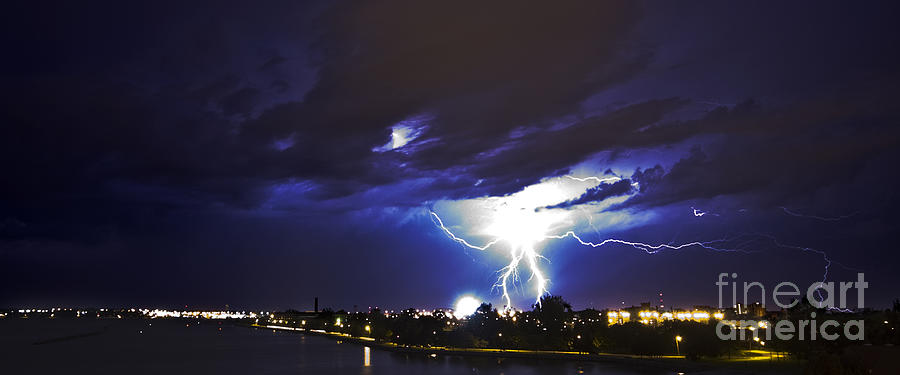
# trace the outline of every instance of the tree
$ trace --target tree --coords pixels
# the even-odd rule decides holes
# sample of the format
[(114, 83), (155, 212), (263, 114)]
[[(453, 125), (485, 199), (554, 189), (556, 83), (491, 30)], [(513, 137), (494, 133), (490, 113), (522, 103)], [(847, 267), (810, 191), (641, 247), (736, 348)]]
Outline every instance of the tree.
[(548, 349), (559, 349), (568, 348), (570, 341), (572, 309), (571, 305), (560, 296), (546, 296), (541, 298), (540, 303), (534, 305), (533, 313), (538, 322), (539, 328), (545, 336), (544, 347)]

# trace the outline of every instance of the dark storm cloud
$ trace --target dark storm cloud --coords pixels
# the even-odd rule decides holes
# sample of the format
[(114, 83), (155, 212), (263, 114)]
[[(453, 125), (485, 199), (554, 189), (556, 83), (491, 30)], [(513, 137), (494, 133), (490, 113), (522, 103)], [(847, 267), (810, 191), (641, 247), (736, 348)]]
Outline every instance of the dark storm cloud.
[(600, 202), (608, 198), (632, 193), (633, 189), (631, 180), (624, 179), (613, 183), (604, 183), (589, 189), (583, 194), (577, 198), (558, 204), (546, 207), (547, 208), (566, 208), (578, 205), (595, 202)]
[[(9, 184), (4, 185), (4, 210), (30, 217), (24, 222), (47, 222), (51, 234), (76, 217), (84, 217), (70, 232), (81, 233), (93, 224), (127, 223), (134, 209), (160, 213), (171, 209), (227, 206), (252, 207), (260, 203), (272, 184), (308, 180), (317, 188), (306, 193), (312, 199), (332, 199), (417, 177), (434, 178), (436, 189), (420, 189), (418, 200), (513, 192), (547, 174), (562, 170), (591, 151), (544, 160), (540, 165), (506, 167), (536, 142), (530, 136), (520, 145), (508, 135), (525, 126), (540, 130), (553, 126), (558, 117), (579, 112), (578, 103), (596, 91), (625, 80), (645, 64), (650, 54), (628, 44), (629, 36), (641, 17), (641, 7), (631, 2), (586, 3), (556, 7), (517, 3), (451, 4), (402, 2), (381, 4), (231, 6), (211, 8), (160, 3), (147, 10), (111, 4), (49, 12), (38, 24), (8, 23), (21, 36), (19, 59), (3, 63), (10, 80), (4, 93), (4, 123), (12, 125), (3, 143), (4, 161), (18, 161), (5, 168)], [(371, 152), (389, 139), (391, 124), (422, 113), (429, 117), (414, 153)], [(315, 84), (304, 93), (293, 88), (305, 86), (289, 71), (316, 72)], [(484, 157), (507, 145), (502, 158)], [(479, 188), (471, 189), (478, 179), (486, 180)], [(165, 28), (156, 22), (166, 13)], [(293, 144), (286, 148), (274, 147), (278, 142)]]
[(246, 87), (229, 94), (222, 99), (220, 103), (224, 115), (245, 114), (253, 109), (258, 100), (259, 94), (259, 90), (255, 88)]
[[(473, 174), (502, 186), (504, 182), (511, 181), (518, 184), (532, 184), (549, 175), (557, 175), (565, 173), (567, 168), (601, 151), (614, 150), (630, 147), (648, 147), (657, 146), (666, 142), (676, 142), (695, 135), (689, 131), (675, 131), (671, 134), (659, 135), (653, 131), (642, 130), (664, 119), (665, 115), (684, 106), (688, 101), (676, 98), (649, 101), (629, 105), (602, 115), (587, 117), (561, 130), (546, 132), (535, 132), (512, 141), (509, 147), (502, 148), (489, 157), (479, 158), (472, 161), (475, 165), (472, 169)], [(500, 194), (505, 193), (501, 188), (491, 193)], [(440, 160), (443, 155), (433, 157)]]
[[(874, 188), (867, 175), (873, 169), (889, 168), (900, 161), (900, 129), (896, 125), (900, 119), (891, 109), (894, 105), (889, 92), (872, 92), (873, 97), (855, 98), (846, 96), (817, 98), (785, 108), (765, 109), (751, 103), (746, 103), (729, 112), (716, 112), (703, 119), (665, 127), (659, 131), (671, 139), (681, 127), (690, 134), (717, 134), (725, 140), (696, 146), (666, 172), (659, 166), (636, 173), (631, 177), (641, 185), (641, 194), (622, 206), (654, 206), (727, 195), (752, 194), (768, 205), (797, 201), (822, 189), (837, 186), (844, 186), (844, 197), (828, 205), (840, 205), (852, 210), (853, 204), (865, 204), (869, 209), (881, 204), (886, 197), (863, 193)], [(880, 186), (893, 186), (897, 181), (895, 175), (883, 175), (879, 172)]]
[[(649, 209), (701, 200), (729, 199), (735, 205), (819, 207), (823, 213), (864, 211), (855, 219), (896, 207), (898, 138), (895, 89), (900, 83), (895, 12), (880, 5), (683, 3), (655, 4), (598, 1), (556, 4), (521, 2), (161, 2), (142, 4), (130, 2), (64, 3), (38, 8), (26, 3), (13, 4), (1, 16), (6, 57), (0, 63), (3, 80), (0, 147), (4, 181), (0, 190), (0, 246), (25, 251), (43, 242), (64, 253), (70, 240), (76, 253), (92, 247), (120, 250), (153, 236), (153, 243), (138, 248), (165, 248), (199, 227), (195, 243), (177, 248), (206, 256), (211, 247), (201, 239), (241, 231), (244, 221), (227, 219), (278, 209), (298, 215), (316, 215), (320, 245), (328, 244), (332, 222), (343, 224), (346, 211), (419, 206), (435, 200), (509, 194), (587, 161), (604, 169), (619, 162), (636, 172), (619, 183), (602, 185), (559, 207), (589, 203), (624, 194), (636, 195), (614, 209)], [(374, 152), (391, 140), (391, 126), (405, 120), (422, 134), (399, 150)], [(882, 220), (865, 228), (891, 228), (891, 215)], [(653, 153), (653, 161), (630, 159), (638, 152)], [(310, 223), (288, 223), (285, 234)], [(640, 184), (634, 193), (629, 180)]]
[[(416, 175), (434, 175), (458, 166), (492, 163), (481, 156), (500, 147), (511, 131), (522, 126), (549, 127), (557, 117), (577, 112), (579, 103), (595, 91), (626, 79), (645, 63), (648, 55), (628, 46), (626, 40), (639, 19), (640, 9), (633, 3), (585, 3), (555, 7), (524, 3), (427, 3), (411, 1), (386, 4), (347, 4), (335, 7), (321, 16), (322, 35), (315, 45), (318, 81), (301, 103), (286, 103), (243, 125), (241, 137), (263, 143), (286, 137), (296, 137), (297, 146), (283, 154), (285, 173), (292, 176), (314, 178), (349, 193), (409, 176), (396, 166), (403, 163), (407, 172)], [(390, 125), (422, 113), (430, 116), (422, 139), (432, 141), (410, 157), (370, 152), (388, 139)], [(497, 192), (511, 192), (534, 180), (534, 175), (513, 182), (507, 175), (473, 176), (471, 180), (490, 176), (499, 181), (489, 183)], [(550, 169), (560, 169), (567, 166), (559, 163)]]
[[(272, 55), (247, 49), (244, 38), (263, 38), (267, 31), (258, 27), (264, 24), (278, 29), (278, 36), (255, 42), (261, 46), (288, 40), (303, 42), (297, 24), (305, 18), (303, 8), (285, 4), (276, 8), (240, 5), (222, 8), (159, 2), (149, 5), (110, 3), (58, 4), (39, 11), (32, 8), (12, 9), (4, 14), (4, 39), (11, 52), (1, 64), (5, 87), (0, 95), (4, 108), (0, 117), (5, 130), (0, 142), (4, 176), (0, 212), (28, 223), (28, 235), (53, 238), (95, 238), (178, 209), (206, 209), (223, 204), (238, 207), (254, 206), (266, 184), (264, 167), (247, 165), (247, 154), (257, 153), (234, 138), (234, 124), (221, 115), (247, 111), (250, 100), (272, 100), (270, 92), (254, 93), (247, 81), (267, 76), (246, 74), (249, 66), (256, 67)], [(217, 109), (219, 100), (223, 103), (222, 113)], [(290, 15), (271, 10), (281, 9)]]
[[(812, 102), (763, 108), (752, 102), (712, 110), (693, 120), (681, 121), (671, 117), (697, 103), (687, 98), (655, 98), (614, 104), (588, 113), (581, 104), (595, 93), (616, 90), (664, 59), (639, 38), (654, 28), (642, 23), (648, 10), (632, 2), (592, 2), (552, 6), (519, 3), (447, 4), (409, 1), (386, 4), (343, 3), (335, 5), (185, 7), (162, 3), (147, 10), (115, 6), (54, 12), (35, 25), (18, 25), (25, 30), (43, 29), (44, 33), (22, 32), (20, 59), (4, 62), (10, 80), (4, 95), (4, 123), (13, 124), (4, 143), (4, 159), (20, 161), (7, 167), (6, 196), (19, 198), (3, 203), (14, 218), (30, 210), (37, 217), (48, 217), (32, 207), (53, 207), (61, 222), (111, 200), (163, 210), (180, 207), (253, 207), (264, 201), (272, 184), (311, 182), (305, 198), (328, 201), (422, 177), (432, 182), (410, 190), (403, 202), (508, 194), (603, 152), (618, 154), (635, 149), (661, 147), (703, 136), (719, 136), (719, 143), (703, 146), (711, 165), (696, 169), (701, 176), (675, 178), (695, 159), (686, 160), (666, 176), (672, 185), (634, 200), (634, 205), (737, 193), (763, 187), (766, 175), (761, 171), (739, 182), (696, 183), (733, 169), (750, 157), (718, 155), (719, 150), (781, 160), (799, 139), (808, 139), (837, 115), (852, 123), (857, 114), (839, 95), (830, 102)], [(422, 115), (422, 134), (401, 152), (372, 152), (390, 139), (390, 125)], [(793, 158), (781, 166), (802, 176), (810, 160)], [(873, 85), (856, 85), (856, 96), (873, 95)], [(156, 23), (156, 14), (172, 14), (164, 29)], [(841, 151), (850, 144), (811, 146)], [(315, 72), (314, 78), (295, 75), (296, 71)], [(778, 146), (782, 152), (768, 153), (762, 149)], [(118, 215), (110, 214), (100, 221), (113, 222)], [(861, 151), (847, 157), (866, 157)], [(878, 116), (878, 107), (866, 116)]]

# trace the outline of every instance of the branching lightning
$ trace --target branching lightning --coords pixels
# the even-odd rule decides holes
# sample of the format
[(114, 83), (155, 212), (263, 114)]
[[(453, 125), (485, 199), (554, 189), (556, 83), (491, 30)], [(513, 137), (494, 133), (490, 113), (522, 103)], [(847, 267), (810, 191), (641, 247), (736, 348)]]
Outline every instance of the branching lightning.
[(460, 238), (455, 235), (446, 227), (441, 219), (437, 214), (432, 211), (431, 214), (436, 221), (438, 225), (442, 228), (451, 239), (464, 245), (470, 248), (482, 251), (486, 250), (495, 244), (501, 240), (498, 238), (482, 246), (473, 245), (464, 239)]
[(818, 220), (823, 221), (838, 221), (852, 217), (860, 213), (858, 211), (849, 214), (833, 217), (828, 217), (813, 215), (808, 215), (799, 213), (792, 211), (782, 205), (780, 208), (783, 210), (785, 214), (796, 217), (806, 218)]
[[(793, 249), (805, 252), (809, 252), (817, 254), (821, 256), (825, 263), (822, 280), (818, 285), (820, 287), (824, 285), (827, 281), (830, 268), (834, 263), (845, 269), (859, 271), (855, 269), (834, 261), (830, 259), (825, 251), (812, 248), (781, 243), (778, 239), (773, 236), (760, 234), (770, 239), (775, 245), (779, 247)], [(823, 307), (823, 303), (824, 297), (822, 296), (821, 289), (817, 289), (816, 293), (820, 301), (816, 301), (819, 307)], [(829, 310), (832, 310), (844, 312), (850, 312), (853, 310), (834, 307), (828, 307)]]
[[(499, 271), (500, 275), (494, 287), (500, 290), (504, 299), (507, 309), (512, 308), (512, 302), (509, 293), (510, 284), (519, 280), (519, 265), (524, 260), (528, 265), (531, 274), (529, 281), (534, 279), (536, 283), (536, 303), (540, 303), (540, 298), (548, 292), (547, 287), (548, 281), (538, 267), (538, 259), (543, 257), (537, 253), (534, 247), (535, 241), (524, 241), (510, 237), (509, 242), (510, 248), (510, 263)], [(497, 237), (481, 246), (474, 245), (463, 239), (457, 236), (448, 228), (444, 224), (442, 220), (433, 210), (431, 213), (432, 217), (435, 221), (448, 236), (455, 241), (469, 248), (481, 251), (487, 250), (499, 242), (505, 239), (502, 237)]]
[[(498, 271), (498, 278), (492, 289), (499, 290), (505, 303), (505, 309), (512, 309), (510, 287), (520, 282), (520, 267), (527, 267), (530, 274), (526, 282), (534, 282), (535, 304), (540, 304), (540, 298), (549, 293), (548, 285), (550, 281), (542, 272), (539, 265), (541, 259), (548, 260), (538, 252), (537, 245), (546, 240), (572, 238), (581, 245), (597, 248), (607, 245), (617, 245), (628, 246), (649, 254), (654, 254), (667, 250), (676, 251), (694, 247), (719, 252), (755, 253), (747, 248), (763, 240), (779, 247), (814, 253), (822, 256), (825, 263), (822, 283), (826, 282), (832, 261), (824, 251), (810, 248), (783, 244), (772, 236), (763, 234), (745, 234), (732, 238), (725, 238), (707, 241), (696, 241), (677, 244), (672, 243), (652, 244), (613, 238), (604, 239), (596, 242), (584, 240), (573, 229), (563, 229), (555, 234), (551, 233), (566, 221), (566, 216), (546, 215), (546, 209), (538, 213), (533, 207), (523, 210), (524, 205), (508, 205), (504, 203), (495, 208), (491, 222), (484, 227), (482, 233), (488, 235), (490, 240), (482, 245), (476, 245), (458, 236), (446, 226), (440, 216), (432, 210), (430, 214), (434, 223), (439, 226), (450, 239), (468, 248), (485, 251), (505, 245), (509, 254), (509, 263)], [(622, 181), (621, 177), (576, 177), (567, 175), (563, 177), (576, 181), (600, 184)], [(720, 216), (691, 207), (694, 216), (699, 217), (707, 215)], [(589, 213), (585, 212), (591, 227), (599, 234)], [(793, 216), (809, 216), (794, 214), (785, 208), (780, 207), (787, 213)]]
[(685, 243), (677, 245), (665, 244), (650, 245), (645, 243), (628, 241), (617, 239), (607, 239), (596, 243), (582, 240), (574, 231), (569, 231), (561, 235), (545, 236), (549, 239), (563, 239), (567, 237), (572, 237), (582, 245), (593, 247), (600, 247), (609, 244), (619, 244), (633, 247), (633, 248), (644, 251), (648, 254), (655, 254), (664, 250), (679, 250), (690, 247), (700, 247), (709, 250), (721, 252), (736, 252), (751, 253), (751, 251), (734, 248), (725, 248), (713, 246), (714, 244), (731, 242), (733, 240), (723, 239), (702, 242), (698, 241)]
[[(550, 239), (563, 239), (570, 236), (582, 245), (594, 247), (599, 247), (609, 244), (618, 244), (632, 247), (643, 251), (649, 254), (654, 254), (663, 250), (677, 250), (695, 246), (715, 251), (726, 251), (750, 252), (737, 248), (726, 248), (715, 245), (730, 242), (724, 239), (702, 242), (691, 242), (678, 245), (662, 244), (654, 245), (617, 239), (608, 239), (595, 243), (584, 240), (571, 230), (559, 235), (536, 233), (532, 232), (520, 237), (515, 235), (521, 233), (517, 231), (509, 232), (515, 236), (497, 236), (483, 245), (475, 245), (453, 233), (451, 229), (447, 227), (437, 213), (431, 210), (430, 214), (433, 220), (445, 233), (449, 238), (469, 248), (481, 251), (485, 251), (501, 242), (509, 242), (510, 262), (498, 271), (499, 275), (494, 287), (500, 290), (507, 310), (513, 307), (509, 291), (511, 284), (519, 281), (519, 269), (523, 262), (530, 272), (529, 281), (535, 281), (535, 303), (540, 305), (540, 298), (548, 293), (548, 280), (539, 267), (539, 259), (546, 259), (538, 253), (535, 246), (542, 241)], [(541, 224), (536, 227), (549, 227)]]
[(609, 177), (605, 177), (603, 178), (592, 176), (585, 177), (581, 178), (568, 175), (563, 176), (572, 180), (583, 182), (593, 181), (599, 183), (597, 184), (617, 182), (623, 179), (617, 176)]
[(714, 216), (720, 216), (720, 215), (699, 209), (692, 207), (691, 208), (692, 212), (695, 217), (702, 217), (707, 215)]

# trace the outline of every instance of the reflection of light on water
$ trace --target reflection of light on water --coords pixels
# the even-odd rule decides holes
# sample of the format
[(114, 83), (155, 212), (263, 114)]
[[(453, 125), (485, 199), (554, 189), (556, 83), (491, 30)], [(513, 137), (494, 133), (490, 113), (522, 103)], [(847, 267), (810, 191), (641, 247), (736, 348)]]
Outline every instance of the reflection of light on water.
[(366, 347), (368, 346), (364, 347), (364, 366), (368, 367), (369, 366), (371, 365), (370, 354), (370, 347)]

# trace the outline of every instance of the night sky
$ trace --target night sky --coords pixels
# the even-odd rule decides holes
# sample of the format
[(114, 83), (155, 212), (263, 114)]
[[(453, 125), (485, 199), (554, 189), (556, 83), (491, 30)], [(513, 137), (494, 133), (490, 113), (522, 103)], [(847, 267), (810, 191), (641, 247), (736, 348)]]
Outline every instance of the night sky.
[[(586, 247), (571, 238), (538, 243), (551, 294), (563, 296), (577, 308), (618, 306), (658, 300), (663, 291), (666, 305), (717, 304), (716, 274), (737, 271), (740, 281), (812, 283), (821, 280), (829, 260), (828, 281), (853, 281), (861, 271), (869, 282), (866, 307), (883, 308), (900, 295), (898, 201), (900, 49), (896, 7), (889, 3), (737, 2), (431, 2), (164, 2), (51, 2), (4, 5), (0, 152), (3, 180), (0, 190), (0, 306), (230, 307), (252, 309), (311, 309), (313, 296), (334, 309), (445, 307), (466, 292), (497, 304), (502, 298), (491, 287), (510, 256), (504, 244), (482, 252), (452, 241), (434, 221), (433, 210), (456, 235), (481, 246), (492, 239), (484, 230), (493, 217), (485, 202), (501, 203), (547, 186), (565, 190), (564, 196), (540, 194), (522, 215), (558, 214), (548, 235), (573, 230), (587, 242), (612, 238), (657, 245), (722, 239), (719, 252), (696, 246), (651, 255), (629, 246)], [(525, 309), (533, 297), (526, 268), (513, 298)], [(582, 183), (566, 177), (619, 177), (618, 182)]]

